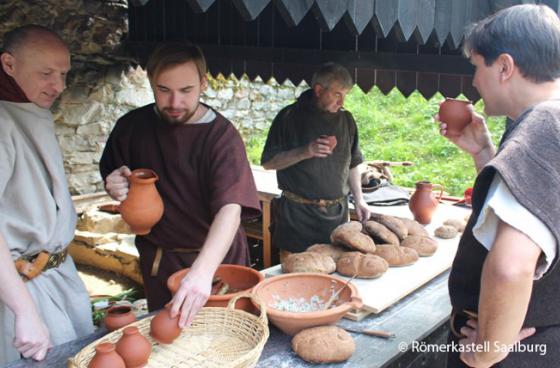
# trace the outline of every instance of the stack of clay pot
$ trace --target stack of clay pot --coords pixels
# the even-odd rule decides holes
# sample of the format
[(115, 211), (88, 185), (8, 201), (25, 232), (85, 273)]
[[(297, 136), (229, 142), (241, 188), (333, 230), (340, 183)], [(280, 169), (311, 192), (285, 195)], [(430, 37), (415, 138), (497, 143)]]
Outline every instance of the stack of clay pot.
[(419, 222), (410, 219), (374, 213), (369, 220), (364, 223), (353, 221), (343, 224), (334, 229), (330, 236), (332, 244), (315, 244), (308, 248), (306, 252), (291, 254), (282, 263), (282, 269), (284, 273), (297, 272), (314, 272), (331, 273), (335, 271), (346, 276), (355, 276), (359, 278), (376, 278), (381, 276), (387, 271), (388, 267), (406, 266), (415, 263), (419, 258), (433, 255), (437, 249), (438, 243), (433, 239)]

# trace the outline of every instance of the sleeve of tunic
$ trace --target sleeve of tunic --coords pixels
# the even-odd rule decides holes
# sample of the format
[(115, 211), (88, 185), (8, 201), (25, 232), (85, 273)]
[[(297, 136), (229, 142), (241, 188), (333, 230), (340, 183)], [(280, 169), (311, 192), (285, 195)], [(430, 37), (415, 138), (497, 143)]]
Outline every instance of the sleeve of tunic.
[(363, 162), (363, 156), (359, 147), (359, 138), (357, 126), (355, 121), (351, 113), (347, 111), (347, 114), (350, 126), (349, 131), (353, 136), (353, 141), (351, 149), (351, 153), (350, 168), (354, 168)]
[(125, 148), (122, 143), (120, 138), (122, 134), (124, 124), (120, 118), (110, 134), (105, 146), (99, 165), (101, 177), (105, 182), (105, 179), (111, 172), (120, 167), (127, 164), (125, 158)]
[(260, 205), (254, 180), (250, 166), (248, 161), (244, 144), (241, 137), (236, 129), (229, 123), (225, 131), (216, 138), (210, 161), (211, 163), (211, 176), (209, 183), (211, 190), (210, 209), (214, 216), (224, 205), (234, 203), (241, 205), (242, 209), (241, 218), (251, 218), (260, 215)]
[(13, 145), (10, 140), (9, 136), (0, 137), (0, 198), (2, 198), (8, 182), (11, 176), (14, 167), (15, 157), (15, 153)]
[(273, 121), (269, 130), (267, 138), (263, 151), (261, 158), (261, 166), (275, 157), (274, 156), (288, 149), (288, 145), (286, 141), (285, 143), (284, 130), (285, 120), (290, 110), (288, 109), (284, 109), (278, 113)]

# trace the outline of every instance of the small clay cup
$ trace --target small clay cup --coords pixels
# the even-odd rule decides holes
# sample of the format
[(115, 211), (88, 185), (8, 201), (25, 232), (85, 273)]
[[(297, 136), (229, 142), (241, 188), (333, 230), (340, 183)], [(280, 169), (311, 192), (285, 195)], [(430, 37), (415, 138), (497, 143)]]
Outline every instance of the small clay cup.
[(104, 323), (108, 331), (113, 331), (129, 324), (136, 321), (136, 316), (132, 311), (131, 307), (127, 306), (114, 306), (107, 309), (106, 315), (104, 319)]
[(99, 344), (95, 346), (96, 353), (90, 362), (87, 368), (126, 368), (125, 362), (120, 355), (116, 352), (114, 343), (105, 342)]
[(181, 334), (181, 329), (178, 325), (179, 315), (173, 319), (171, 316), (171, 304), (167, 304), (152, 320), (150, 326), (150, 334), (154, 339), (160, 343), (165, 344), (170, 344)]
[(116, 351), (123, 359), (127, 368), (137, 368), (144, 367), (147, 363), (152, 350), (151, 345), (147, 338), (143, 336), (135, 326), (132, 326), (124, 328), (122, 336), (116, 344)]
[(337, 144), (337, 140), (336, 136), (332, 135), (321, 135), (320, 138), (325, 139), (326, 139), (329, 141), (328, 145), (331, 151), (333, 151)]
[(446, 98), (444, 102), (440, 104), (439, 113), (439, 120), (447, 125), (447, 136), (456, 136), (460, 135), (463, 129), (469, 124), (472, 119), (473, 106), (471, 101), (448, 98)]

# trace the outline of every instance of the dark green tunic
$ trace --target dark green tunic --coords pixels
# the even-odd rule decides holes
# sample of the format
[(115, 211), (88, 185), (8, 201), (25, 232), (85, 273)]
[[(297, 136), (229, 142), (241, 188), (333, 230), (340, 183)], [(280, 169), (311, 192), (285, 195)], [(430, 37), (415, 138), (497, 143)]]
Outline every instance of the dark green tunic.
[[(350, 169), (360, 164), (363, 160), (358, 144), (357, 126), (350, 112), (342, 109), (336, 113), (323, 112), (316, 107), (312, 89), (303, 93), (295, 103), (281, 110), (272, 123), (261, 159), (261, 163), (265, 163), (272, 159), (276, 154), (306, 145), (321, 135), (334, 135), (337, 139), (337, 145), (331, 155), (326, 158), (315, 158), (304, 160), (285, 169), (276, 171), (280, 190), (288, 191), (308, 199), (335, 199), (348, 196), (349, 190), (348, 179)], [(348, 220), (348, 201), (325, 208), (320, 208), (314, 205), (296, 203), (283, 197), (273, 201), (272, 222), (271, 229), (273, 246), (293, 252), (301, 252), (314, 243), (328, 243), (331, 230)]]

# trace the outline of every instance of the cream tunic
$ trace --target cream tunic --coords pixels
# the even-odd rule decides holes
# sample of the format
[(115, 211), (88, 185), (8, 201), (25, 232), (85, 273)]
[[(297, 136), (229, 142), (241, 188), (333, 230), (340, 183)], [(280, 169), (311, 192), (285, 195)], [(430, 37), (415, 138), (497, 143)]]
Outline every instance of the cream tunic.
[[(31, 103), (16, 103), (0, 101), (0, 232), (5, 239), (14, 260), (23, 255), (33, 255), (44, 249), (50, 252), (58, 252), (64, 249), (73, 238), (76, 222), (76, 215), (68, 189), (59, 146), (55, 136), (53, 119), (50, 112)], [(47, 270), (26, 284), (49, 330), (52, 343), (57, 345), (93, 332), (88, 294), (77, 272), (70, 256), (66, 261), (58, 268)], [(14, 335), (14, 314), (0, 301), (0, 365), (19, 358), (19, 354), (12, 346)]]

